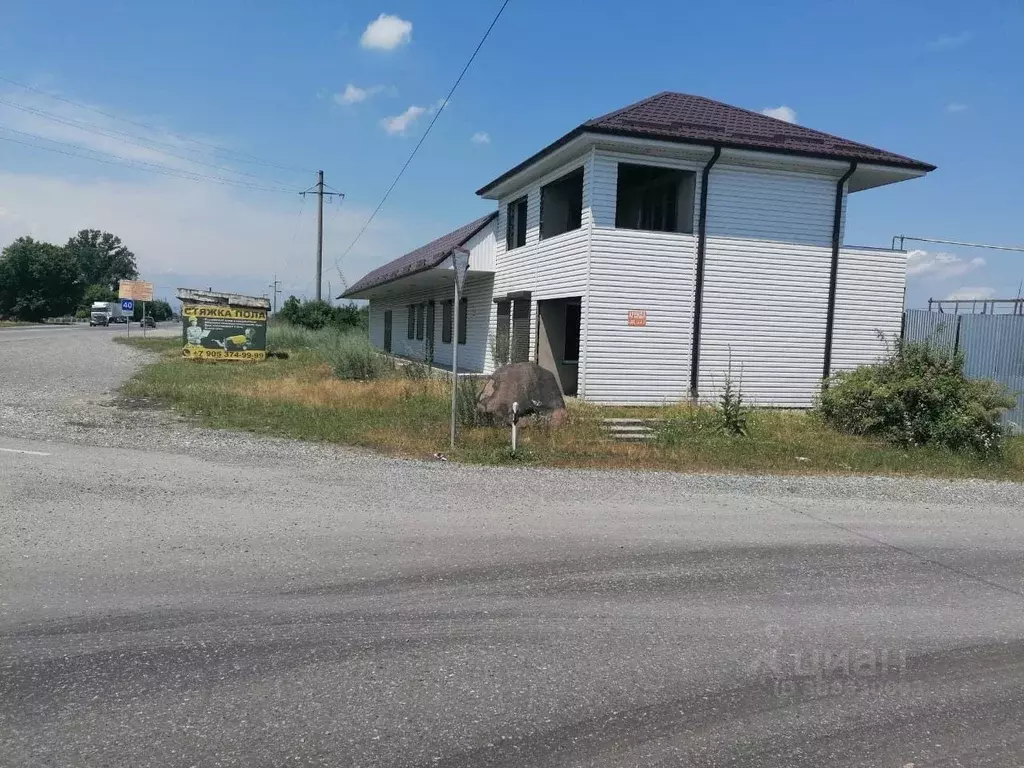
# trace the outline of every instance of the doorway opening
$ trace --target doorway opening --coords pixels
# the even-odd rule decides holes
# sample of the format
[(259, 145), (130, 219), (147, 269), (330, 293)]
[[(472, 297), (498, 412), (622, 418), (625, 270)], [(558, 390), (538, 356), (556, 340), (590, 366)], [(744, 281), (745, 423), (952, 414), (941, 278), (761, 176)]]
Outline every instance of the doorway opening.
[(558, 299), (538, 301), (538, 324), (537, 361), (540, 366), (552, 372), (558, 381), (564, 395), (575, 396), (578, 390), (578, 369), (580, 353), (581, 329), (581, 297), (571, 297)]

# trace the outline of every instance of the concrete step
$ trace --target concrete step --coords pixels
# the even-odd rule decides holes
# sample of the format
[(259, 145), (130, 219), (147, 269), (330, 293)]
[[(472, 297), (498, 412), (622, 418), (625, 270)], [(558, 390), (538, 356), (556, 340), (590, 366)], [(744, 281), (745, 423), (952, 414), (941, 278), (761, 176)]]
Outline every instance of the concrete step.
[(614, 440), (627, 442), (647, 442), (655, 437), (654, 427), (657, 426), (659, 420), (646, 419), (609, 418), (602, 420), (602, 425), (607, 434)]

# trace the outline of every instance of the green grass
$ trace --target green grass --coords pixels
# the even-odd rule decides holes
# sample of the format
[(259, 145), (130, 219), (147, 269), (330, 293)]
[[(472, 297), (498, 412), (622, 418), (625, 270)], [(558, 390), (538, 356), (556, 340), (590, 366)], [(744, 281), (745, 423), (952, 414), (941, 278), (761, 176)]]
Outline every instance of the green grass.
[(9, 327), (29, 326), (36, 325), (40, 325), (41, 323), (32, 322), (30, 321), (8, 320), (0, 320), (0, 328)]
[[(521, 451), (511, 456), (507, 428), (462, 427), (457, 450), (448, 453), (450, 391), (445, 380), (390, 377), (371, 381), (342, 380), (334, 376), (322, 343), (292, 344), (289, 357), (259, 363), (190, 361), (179, 358), (179, 339), (132, 339), (129, 343), (164, 354), (139, 373), (125, 388), (128, 395), (156, 398), (208, 426), (364, 447), (393, 455), (429, 458), (437, 451), (469, 463), (665, 470), (669, 471), (804, 474), (865, 474), (987, 478), (1024, 481), (1024, 437), (1009, 438), (1001, 456), (985, 459), (969, 454), (929, 448), (898, 449), (880, 441), (839, 434), (810, 412), (758, 410), (751, 412), (748, 437), (726, 437), (712, 427), (708, 411), (684, 406), (635, 409), (611, 409), (580, 403), (571, 403), (569, 425), (559, 429), (527, 424), (521, 431)], [(600, 419), (613, 416), (668, 418), (672, 425), (655, 444), (624, 444), (605, 438)]]

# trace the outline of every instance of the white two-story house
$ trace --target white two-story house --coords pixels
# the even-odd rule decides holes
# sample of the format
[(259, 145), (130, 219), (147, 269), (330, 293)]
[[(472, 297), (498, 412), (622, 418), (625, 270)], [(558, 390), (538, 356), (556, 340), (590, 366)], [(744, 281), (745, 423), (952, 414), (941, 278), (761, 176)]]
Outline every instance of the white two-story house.
[[(459, 343), (459, 369), (487, 373), (503, 361), (533, 360), (554, 372), (566, 394), (606, 404), (650, 404), (717, 397), (729, 369), (749, 402), (762, 406), (809, 407), (828, 373), (874, 361), (886, 348), (879, 335), (899, 335), (907, 265), (904, 251), (843, 246), (847, 194), (923, 176), (935, 168), (930, 164), (697, 96), (666, 92), (586, 122), (481, 188), (478, 194), (497, 203), (497, 210), (364, 276), (343, 295), (370, 301), (371, 343), (395, 354), (450, 366), (452, 343)], [(456, 247), (470, 250), (470, 267), (460, 311), (459, 339), (453, 339), (453, 280), (450, 257)]]

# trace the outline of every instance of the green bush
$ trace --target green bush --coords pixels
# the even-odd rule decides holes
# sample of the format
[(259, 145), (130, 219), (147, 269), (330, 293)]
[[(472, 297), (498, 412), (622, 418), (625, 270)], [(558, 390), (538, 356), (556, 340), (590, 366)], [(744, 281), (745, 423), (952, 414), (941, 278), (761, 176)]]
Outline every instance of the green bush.
[(1004, 430), (1000, 423), (1001, 411), (1014, 406), (1014, 401), (1001, 386), (992, 381), (967, 379), (963, 373), (963, 355), (949, 353), (922, 342), (897, 341), (884, 362), (835, 374), (826, 382), (817, 409), (826, 422), (845, 433), (880, 437), (900, 447), (933, 445), (955, 450), (991, 454), (1000, 451)]
[(373, 348), (369, 341), (363, 334), (356, 332), (345, 333), (331, 330), (326, 330), (316, 334), (315, 349), (331, 367), (336, 377), (344, 379), (368, 380), (381, 378), (393, 374), (393, 361)]
[(314, 330), (329, 327), (344, 329), (360, 329), (365, 332), (368, 327), (368, 311), (366, 307), (360, 308), (351, 303), (337, 306), (332, 305), (325, 301), (302, 301), (291, 295), (277, 314), (278, 318), (291, 324)]
[(268, 350), (272, 351), (308, 349), (314, 348), (318, 341), (318, 333), (312, 330), (275, 319), (267, 328), (267, 342)]
[(480, 380), (472, 377), (463, 376), (458, 378), (456, 394), (456, 417), (459, 424), (463, 426), (480, 426), (483, 422), (477, 408), (477, 402), (484, 383)]
[(719, 399), (716, 411), (720, 427), (725, 434), (732, 436), (747, 436), (748, 426), (750, 408), (744, 404), (742, 389), (742, 367), (738, 383), (734, 384), (732, 376), (731, 355), (730, 350), (727, 373), (724, 380), (723, 389)]

